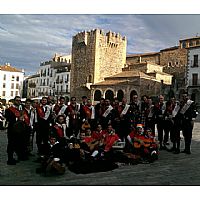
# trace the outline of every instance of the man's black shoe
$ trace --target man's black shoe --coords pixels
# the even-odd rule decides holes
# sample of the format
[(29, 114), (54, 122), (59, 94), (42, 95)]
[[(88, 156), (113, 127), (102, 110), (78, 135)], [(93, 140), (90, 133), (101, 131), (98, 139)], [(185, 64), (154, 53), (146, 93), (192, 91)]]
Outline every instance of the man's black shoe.
[(18, 161), (24, 161), (29, 160), (28, 156), (25, 156), (17, 158), (20, 160)]
[(14, 159), (10, 160), (8, 160), (7, 163), (7, 165), (16, 165), (16, 160)]
[(163, 146), (168, 145), (169, 145), (169, 142), (164, 142), (163, 144), (165, 145)]
[(165, 146), (160, 146), (159, 150), (167, 150), (167, 147)]
[(189, 150), (183, 150), (181, 153), (191, 154), (191, 151)]
[(174, 154), (179, 154), (180, 152), (179, 148), (178, 150), (176, 150), (175, 149)]
[(186, 150), (182, 150), (184, 151), (181, 151), (181, 153), (186, 153)]
[(177, 149), (173, 147), (167, 150), (169, 152), (175, 152), (176, 150)]
[(30, 153), (28, 153), (28, 156), (32, 157), (35, 156), (34, 154)]

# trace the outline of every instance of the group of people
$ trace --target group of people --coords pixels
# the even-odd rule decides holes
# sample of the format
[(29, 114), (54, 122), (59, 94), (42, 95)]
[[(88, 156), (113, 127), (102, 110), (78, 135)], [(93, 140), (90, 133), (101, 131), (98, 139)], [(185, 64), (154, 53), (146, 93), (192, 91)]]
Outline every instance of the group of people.
[[(19, 95), (14, 98), (13, 105), (5, 110), (5, 117), (8, 123), (7, 133), (8, 139), (7, 152), (8, 156), (7, 165), (14, 165), (21, 160), (26, 160), (32, 155), (34, 134), (36, 137), (36, 141), (39, 158), (42, 164), (42, 169), (49, 169), (57, 171), (64, 172), (63, 163), (71, 166), (83, 161), (109, 161), (116, 162), (120, 161), (129, 162), (130, 160), (151, 162), (157, 159), (159, 150), (168, 150), (176, 153), (180, 153), (180, 131), (182, 131), (185, 141), (185, 148), (183, 152), (187, 154), (191, 153), (190, 149), (191, 143), (193, 124), (195, 118), (198, 114), (194, 102), (188, 98), (188, 94), (183, 94), (182, 99), (178, 101), (172, 98), (168, 101), (164, 101), (164, 96), (160, 95), (157, 102), (153, 102), (151, 97), (143, 96), (140, 101), (137, 95), (133, 95), (129, 105), (124, 97), (121, 102), (116, 97), (112, 102), (108, 99), (101, 98), (100, 102), (94, 106), (91, 99), (83, 95), (81, 104), (76, 101), (76, 97), (71, 97), (70, 102), (66, 102), (65, 97), (60, 97), (56, 103), (47, 97), (43, 97), (41, 101), (28, 99), (22, 104)], [(158, 143), (155, 137), (155, 125), (157, 125), (158, 139)], [(171, 149), (167, 149), (170, 139), (173, 145)], [(17, 161), (14, 157), (15, 152), (17, 156)]]

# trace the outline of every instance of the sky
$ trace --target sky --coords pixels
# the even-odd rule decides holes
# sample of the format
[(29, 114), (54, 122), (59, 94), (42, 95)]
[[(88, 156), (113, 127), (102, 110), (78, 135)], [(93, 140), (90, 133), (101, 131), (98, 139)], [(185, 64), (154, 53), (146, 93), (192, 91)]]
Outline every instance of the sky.
[(40, 67), (40, 63), (51, 59), (55, 53), (66, 55), (67, 54), (71, 54), (72, 36), (84, 30), (89, 31), (96, 28), (102, 29), (106, 32), (111, 31), (127, 37), (127, 54), (156, 52), (162, 49), (178, 45), (178, 40), (199, 35), (200, 37), (200, 15), (183, 15), (179, 14), (175, 15), (171, 14), (164, 15), (156, 14), (127, 14), (129, 15), (121, 14), (56, 14), (0, 14), (0, 65), (8, 63), (17, 68), (23, 68), (26, 75), (35, 73)]

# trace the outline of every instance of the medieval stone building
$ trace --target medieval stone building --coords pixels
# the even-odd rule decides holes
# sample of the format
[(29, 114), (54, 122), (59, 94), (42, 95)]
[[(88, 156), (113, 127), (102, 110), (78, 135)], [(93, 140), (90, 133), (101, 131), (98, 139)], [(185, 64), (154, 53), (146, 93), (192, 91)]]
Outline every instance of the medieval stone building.
[(105, 34), (102, 30), (97, 29), (90, 31), (86, 32), (86, 31), (79, 33), (73, 37), (72, 46), (72, 55), (71, 78), (71, 96), (76, 96), (79, 101), (83, 95), (90, 96), (91, 93), (90, 88), (91, 85), (103, 81), (105, 77), (111, 76), (121, 72), (124, 67), (126, 63), (126, 46), (127, 44), (126, 37), (122, 37), (120, 34), (116, 34), (111, 32)]
[(180, 45), (178, 46), (172, 47), (160, 50), (160, 52), (147, 53), (143, 54), (137, 54), (127, 55), (127, 65), (132, 65), (137, 63), (148, 62), (152, 63), (153, 64), (157, 64), (163, 66), (163, 72), (173, 75), (172, 86), (171, 84), (170, 91), (166, 90), (165, 89), (164, 93), (169, 99), (170, 97), (171, 96), (175, 96), (179, 98), (182, 92), (186, 90), (186, 78), (185, 80), (187, 69), (187, 60), (188, 50)]
[[(126, 37), (111, 32), (105, 33), (102, 30), (97, 29), (90, 31), (86, 31), (79, 33), (73, 37), (72, 46), (71, 86), (71, 96), (76, 96), (79, 101), (83, 95), (93, 98), (97, 101), (101, 97), (105, 97), (110, 96), (110, 98), (117, 96), (123, 96), (130, 100), (131, 91), (135, 91), (140, 97), (145, 94), (153, 95), (157, 95), (161, 93), (165, 95), (167, 100), (168, 99), (173, 96), (179, 98), (183, 92), (187, 90), (188, 57), (188, 53), (189, 49), (196, 46), (200, 46), (200, 37), (197, 37), (180, 40), (178, 46), (163, 49), (158, 52), (154, 52), (139, 54), (126, 55), (126, 48), (127, 42)], [(157, 87), (153, 87), (154, 83)], [(149, 87), (149, 91), (145, 89)]]
[(165, 91), (169, 91), (172, 80), (172, 75), (163, 72), (163, 67), (159, 65), (146, 62), (138, 63), (130, 65), (127, 67), (123, 68), (122, 72), (117, 74), (113, 76), (107, 77), (101, 82), (91, 85), (91, 95), (93, 100), (94, 98), (94, 103), (100, 100), (101, 97), (106, 98), (113, 100), (116, 96), (120, 101), (124, 96), (129, 102), (135, 93), (140, 97), (144, 95), (155, 97), (159, 95), (164, 93)]

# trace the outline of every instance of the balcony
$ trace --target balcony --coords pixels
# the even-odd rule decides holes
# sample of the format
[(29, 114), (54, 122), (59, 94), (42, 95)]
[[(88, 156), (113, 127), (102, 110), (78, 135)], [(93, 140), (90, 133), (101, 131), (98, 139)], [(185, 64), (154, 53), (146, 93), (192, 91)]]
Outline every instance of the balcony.
[(193, 88), (200, 88), (200, 81), (198, 80), (197, 82), (195, 81), (190, 80), (189, 83), (188, 87)]
[(40, 66), (50, 65), (52, 62), (53, 61), (48, 61), (40, 63)]
[(36, 83), (29, 83), (29, 88), (35, 88), (36, 87)]
[(55, 62), (55, 61), (51, 63), (51, 67), (55, 68), (66, 67), (69, 69), (70, 69), (71, 65), (71, 63), (63, 62)]

